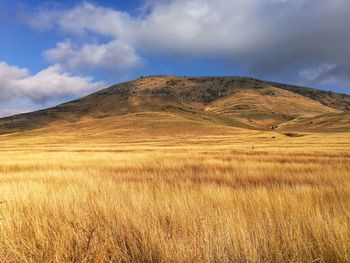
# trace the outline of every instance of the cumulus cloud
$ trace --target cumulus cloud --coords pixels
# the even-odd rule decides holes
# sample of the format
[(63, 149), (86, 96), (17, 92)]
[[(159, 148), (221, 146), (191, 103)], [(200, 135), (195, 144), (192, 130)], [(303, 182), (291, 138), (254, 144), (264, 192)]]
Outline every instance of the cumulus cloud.
[(112, 36), (116, 37), (127, 34), (128, 28), (129, 25), (135, 23), (134, 19), (128, 13), (101, 7), (86, 2), (67, 10), (43, 9), (38, 10), (38, 11), (34, 17), (27, 17), (26, 20), (32, 26), (39, 29), (45, 29), (41, 24), (45, 24), (46, 29), (56, 28), (75, 35), (84, 35), (92, 32), (96, 32), (100, 34)]
[(0, 101), (11, 99), (11, 97), (16, 96), (17, 96), (19, 91), (17, 87), (16, 82), (17, 80), (25, 78), (29, 75), (28, 70), (28, 69), (16, 67), (17, 66), (10, 66), (6, 63), (4, 62), (0, 62), (0, 84), (1, 82), (0, 89)]
[[(84, 3), (70, 9), (57, 11), (41, 10), (34, 18), (38, 24), (46, 23), (51, 28), (55, 28), (77, 39), (87, 35), (109, 37), (114, 40), (99, 45), (88, 43), (78, 48), (70, 47), (62, 43), (45, 53), (50, 60), (72, 68), (78, 68), (89, 65), (93, 67), (106, 67), (98, 57), (87, 59), (85, 55), (86, 50), (98, 50), (112, 57), (116, 57), (125, 63), (125, 68), (134, 66), (140, 59), (137, 54), (156, 54), (170, 57), (209, 57), (223, 63), (259, 76), (273, 76), (287, 74), (303, 80), (301, 72), (314, 71), (323, 65), (334, 65), (334, 69), (327, 70), (327, 78), (342, 83), (347, 83), (349, 74), (350, 56), (349, 44), (350, 40), (350, 5), (348, 0), (232, 0), (144, 0), (143, 12), (138, 16), (88, 3)], [(321, 78), (313, 77), (314, 81), (321, 81)], [(107, 60), (108, 68), (113, 67)], [(66, 49), (65, 55), (60, 55)], [(123, 45), (122, 49), (117, 45)]]
[[(0, 62), (0, 100), (7, 103), (20, 99), (26, 99), (38, 104), (44, 105), (53, 101), (58, 101), (71, 96), (82, 95), (99, 89), (103, 87), (105, 83), (99, 82), (93, 82), (92, 78), (88, 77), (83, 77), (73, 76), (67, 73), (63, 72), (61, 68), (57, 65), (50, 66), (34, 75), (30, 75), (29, 70), (25, 68), (21, 68), (9, 65), (5, 62)], [(17, 109), (10, 109), (12, 112), (21, 110)]]
[(69, 70), (78, 70), (91, 71), (99, 69), (114, 70), (116, 71), (128, 69), (137, 66), (141, 64), (141, 59), (136, 54), (132, 47), (119, 41), (112, 41), (106, 44), (84, 44), (83, 46), (79, 47), (74, 46), (71, 41), (65, 41), (57, 44), (55, 48), (50, 49), (44, 52), (45, 57), (51, 62), (58, 63), (66, 69)]

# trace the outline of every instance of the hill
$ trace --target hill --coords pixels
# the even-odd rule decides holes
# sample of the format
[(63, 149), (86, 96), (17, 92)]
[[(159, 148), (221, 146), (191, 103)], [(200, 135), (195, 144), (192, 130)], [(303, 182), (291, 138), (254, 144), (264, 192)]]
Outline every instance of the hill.
[(252, 79), (228, 77), (187, 78), (173, 77), (147, 77), (116, 85), (80, 99), (48, 109), (0, 119), (0, 154), (0, 262), (331, 262), (350, 262), (350, 142), (348, 102), (349, 96), (303, 88), (281, 85)]
[[(203, 122), (207, 124), (249, 129), (268, 130), (319, 131), (340, 131), (349, 130), (350, 96), (331, 92), (264, 81), (252, 78), (238, 77), (185, 77), (163, 76), (151, 76), (115, 85), (82, 98), (52, 108), (0, 119), (0, 134), (10, 133), (41, 128), (50, 126), (77, 123), (107, 118), (111, 121), (115, 118), (132, 114), (149, 113), (149, 117), (156, 118), (150, 120), (152, 128), (153, 123), (159, 121), (159, 116), (166, 118), (173, 116), (188, 122)], [(322, 117), (322, 121), (316, 121)]]

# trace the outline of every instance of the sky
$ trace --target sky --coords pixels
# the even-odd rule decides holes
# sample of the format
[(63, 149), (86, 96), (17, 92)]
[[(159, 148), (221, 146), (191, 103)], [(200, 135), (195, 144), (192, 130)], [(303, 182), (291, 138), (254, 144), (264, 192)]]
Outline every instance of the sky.
[(113, 84), (143, 76), (152, 75), (206, 76), (215, 75), (249, 76), (261, 79), (312, 87), (350, 94), (350, 0), (164, 0), (112, 0), (108, 1), (36, 0), (0, 0), (0, 116), (6, 116), (53, 106), (88, 94)]

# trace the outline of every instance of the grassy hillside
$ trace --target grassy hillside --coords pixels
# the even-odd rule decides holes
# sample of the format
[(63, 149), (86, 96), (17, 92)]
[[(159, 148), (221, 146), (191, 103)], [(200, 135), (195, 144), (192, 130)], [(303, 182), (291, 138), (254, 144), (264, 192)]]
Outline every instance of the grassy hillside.
[(317, 90), (267, 82), (249, 78), (235, 77), (189, 77), (153, 76), (119, 84), (100, 91), (83, 98), (48, 109), (6, 118), (0, 120), (0, 133), (8, 133), (40, 128), (53, 124), (72, 123), (81, 121), (85, 119), (98, 119), (135, 113), (150, 112), (166, 113), (170, 109), (177, 109), (172, 113), (189, 113), (185, 116), (192, 118), (194, 115), (206, 119), (209, 115), (217, 121), (222, 120), (224, 124), (229, 123), (238, 127), (263, 130), (300, 118), (309, 117), (331, 113), (349, 112), (350, 96)]
[(311, 117), (306, 117), (298, 118), (289, 122), (283, 124), (277, 129), (280, 131), (293, 131), (316, 132), (320, 131), (335, 132), (350, 132), (350, 112), (342, 112), (340, 113), (333, 113), (323, 114)]

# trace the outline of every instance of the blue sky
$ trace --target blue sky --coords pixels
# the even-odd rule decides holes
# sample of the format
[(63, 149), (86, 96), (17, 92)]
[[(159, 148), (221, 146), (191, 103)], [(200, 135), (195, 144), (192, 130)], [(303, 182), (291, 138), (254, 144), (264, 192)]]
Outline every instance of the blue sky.
[(174, 75), (244, 75), (269, 80), (308, 86), (350, 94), (350, 4), (348, 0), (182, 0), (86, 1), (55, 1), (23, 0), (16, 1), (0, 0), (0, 116), (4, 116), (51, 106), (92, 92), (112, 84), (145, 75), (161, 74)]

